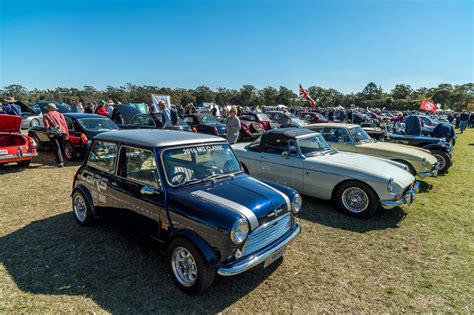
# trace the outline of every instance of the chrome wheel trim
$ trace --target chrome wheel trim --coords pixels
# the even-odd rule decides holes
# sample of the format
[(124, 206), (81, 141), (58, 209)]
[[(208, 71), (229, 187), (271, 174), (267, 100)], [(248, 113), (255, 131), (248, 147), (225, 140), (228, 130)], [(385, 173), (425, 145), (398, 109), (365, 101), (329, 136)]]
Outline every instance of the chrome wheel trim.
[(65, 144), (64, 150), (65, 154), (68, 159), (72, 159), (73, 155), (73, 151), (72, 144), (70, 144), (69, 142)]
[(80, 222), (84, 222), (87, 218), (87, 206), (85, 201), (82, 195), (77, 194), (74, 198), (74, 212), (76, 217)]
[(447, 162), (445, 158), (440, 154), (433, 153), (435, 154), (432, 154), (437, 160), (439, 163), (440, 161), (439, 170), (441, 170), (446, 166)]
[(342, 202), (345, 208), (349, 211), (355, 213), (360, 213), (364, 211), (368, 208), (369, 204), (369, 197), (363, 189), (356, 187), (349, 187), (343, 191), (341, 198), (342, 198)]
[(39, 121), (37, 119), (33, 119), (30, 124), (31, 127), (38, 126), (39, 126)]
[(175, 277), (180, 284), (186, 287), (191, 287), (196, 283), (198, 275), (198, 271), (196, 263), (191, 253), (185, 248), (179, 246), (174, 249), (171, 257), (172, 269)]

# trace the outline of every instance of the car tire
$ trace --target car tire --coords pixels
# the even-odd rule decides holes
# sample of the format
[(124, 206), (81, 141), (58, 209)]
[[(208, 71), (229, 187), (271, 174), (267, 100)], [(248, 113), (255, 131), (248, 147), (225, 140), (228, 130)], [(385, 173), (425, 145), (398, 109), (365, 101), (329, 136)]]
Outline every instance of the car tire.
[(408, 167), (408, 171), (411, 175), (416, 176), (417, 174), (417, 173), (413, 166), (409, 163), (403, 160), (395, 160), (395, 161), (400, 163)]
[(76, 150), (71, 142), (67, 141), (66, 141), (64, 145), (64, 151), (63, 149), (65, 159), (69, 161), (72, 161), (76, 159), (77, 154)]
[(72, 204), (74, 216), (79, 224), (84, 225), (89, 225), (96, 219), (92, 211), (92, 206), (89, 201), (89, 199), (79, 190), (75, 190), (72, 196)]
[(21, 161), (17, 162), (17, 165), (21, 167), (28, 167), (30, 165), (31, 161), (32, 160), (24, 160), (26, 161)]
[(349, 181), (343, 183), (337, 187), (334, 197), (340, 209), (347, 214), (357, 217), (368, 217), (374, 214), (378, 208), (379, 202), (379, 198), (369, 185), (361, 182), (353, 181)]
[(30, 122), (30, 127), (35, 127), (40, 125), (40, 123), (38, 119), (32, 119)]
[[(185, 238), (178, 238), (172, 241), (168, 249), (169, 264), (171, 273), (174, 281), (180, 290), (188, 294), (198, 294), (204, 292), (213, 284), (216, 274), (216, 269), (209, 265), (204, 256), (194, 243)], [(194, 271), (191, 277), (187, 277), (189, 270)]]
[(431, 153), (434, 157), (436, 157), (438, 161), (440, 161), (441, 164), (440, 165), (439, 174), (443, 174), (447, 172), (451, 165), (451, 159), (448, 154), (442, 151), (438, 150), (432, 150)]

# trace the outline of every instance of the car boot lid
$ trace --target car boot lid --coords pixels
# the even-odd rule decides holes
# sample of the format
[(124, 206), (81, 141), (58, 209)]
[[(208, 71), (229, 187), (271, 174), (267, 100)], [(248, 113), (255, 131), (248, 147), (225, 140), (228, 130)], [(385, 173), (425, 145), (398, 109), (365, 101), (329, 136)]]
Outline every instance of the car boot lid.
[(10, 115), (0, 114), (0, 132), (17, 133), (21, 132), (20, 131), (21, 120), (21, 116)]

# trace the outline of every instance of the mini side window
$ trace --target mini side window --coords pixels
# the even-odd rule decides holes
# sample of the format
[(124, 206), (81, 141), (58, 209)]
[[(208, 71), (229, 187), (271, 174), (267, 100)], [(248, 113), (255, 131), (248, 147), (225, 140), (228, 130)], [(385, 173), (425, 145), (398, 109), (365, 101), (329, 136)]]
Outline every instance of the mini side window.
[(137, 148), (125, 147), (125, 158), (124, 177), (131, 180), (138, 182), (145, 185), (149, 185), (155, 187), (161, 187), (154, 155), (151, 151)]
[(117, 159), (118, 148), (117, 144), (109, 142), (99, 141), (95, 141), (94, 145), (91, 151), (88, 162), (89, 165), (96, 167), (110, 173), (113, 173), (115, 168), (115, 163)]

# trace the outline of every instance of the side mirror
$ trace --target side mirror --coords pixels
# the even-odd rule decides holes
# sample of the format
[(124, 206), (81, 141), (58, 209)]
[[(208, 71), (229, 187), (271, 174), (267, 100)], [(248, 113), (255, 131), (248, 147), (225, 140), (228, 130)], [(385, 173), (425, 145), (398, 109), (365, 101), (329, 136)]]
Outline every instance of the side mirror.
[(281, 154), (282, 157), (288, 157), (288, 152), (286, 151), (282, 151)]
[(143, 195), (152, 195), (159, 194), (162, 192), (159, 190), (157, 190), (147, 185), (145, 185), (141, 188), (140, 193)]

